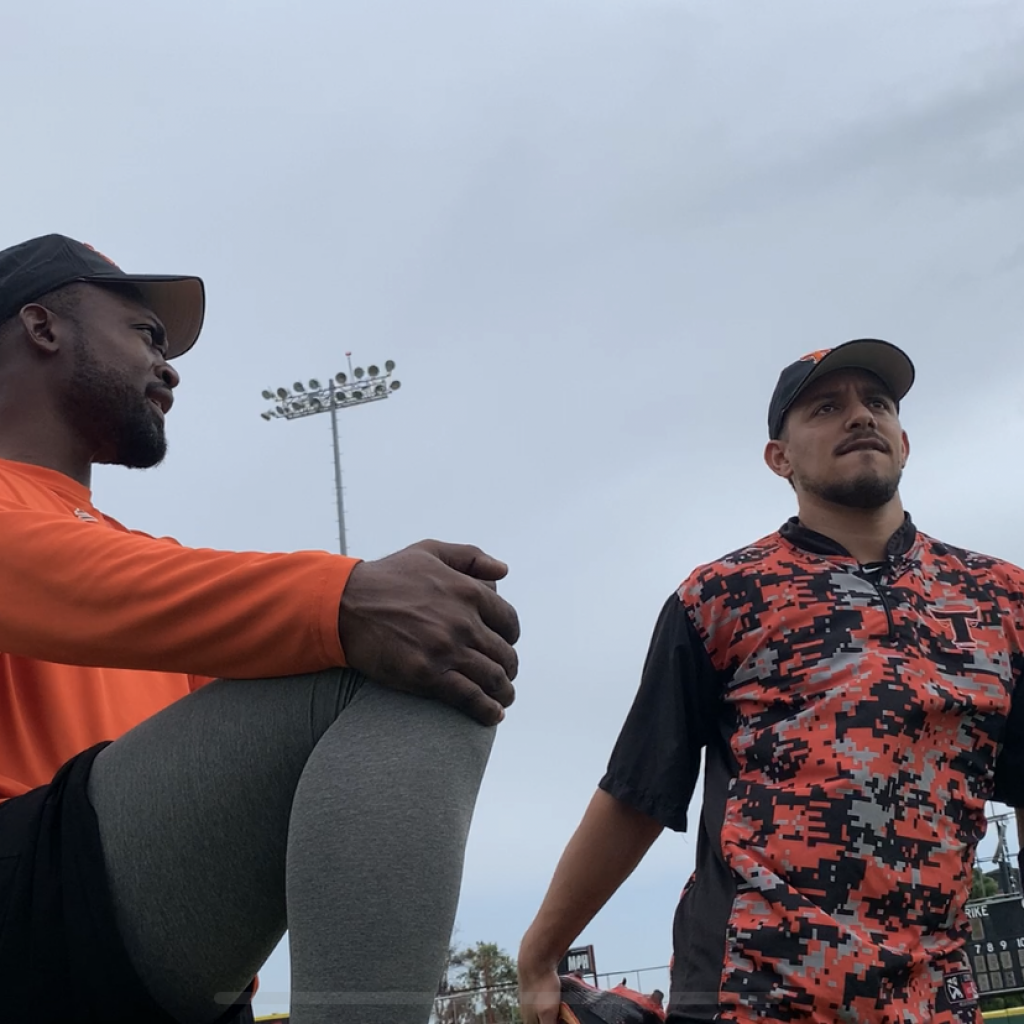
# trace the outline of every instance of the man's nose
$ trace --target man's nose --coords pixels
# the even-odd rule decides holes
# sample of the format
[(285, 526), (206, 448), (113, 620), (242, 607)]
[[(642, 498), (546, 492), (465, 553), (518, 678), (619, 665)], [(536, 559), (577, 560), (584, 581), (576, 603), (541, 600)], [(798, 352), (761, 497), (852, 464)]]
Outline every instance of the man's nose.
[(874, 411), (865, 404), (857, 401), (851, 409), (850, 415), (848, 419), (848, 427), (852, 429), (876, 428), (877, 424), (877, 420)]
[(164, 362), (157, 369), (157, 373), (166, 386), (172, 390), (180, 384), (180, 376), (176, 370), (168, 363)]

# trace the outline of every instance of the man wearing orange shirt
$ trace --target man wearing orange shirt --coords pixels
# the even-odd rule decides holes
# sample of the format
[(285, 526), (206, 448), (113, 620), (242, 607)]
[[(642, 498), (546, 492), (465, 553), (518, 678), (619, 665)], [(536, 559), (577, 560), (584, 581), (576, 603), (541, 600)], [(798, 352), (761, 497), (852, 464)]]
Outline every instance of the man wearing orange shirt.
[(454, 917), (467, 832), (494, 730), (515, 695), (517, 615), (495, 590), (507, 567), (474, 547), (424, 542), (372, 563), (319, 552), (276, 554), (197, 550), (128, 530), (95, 507), (89, 487), (93, 464), (153, 467), (165, 454), (164, 422), (180, 379), (171, 361), (192, 347), (203, 323), (204, 289), (199, 278), (127, 275), (86, 245), (52, 234), (0, 252), (0, 1001), (11, 1020), (68, 1024), (202, 1024), (249, 1021), (252, 978), (288, 928), (291, 934), (293, 1023), (421, 1024), (427, 1019)]

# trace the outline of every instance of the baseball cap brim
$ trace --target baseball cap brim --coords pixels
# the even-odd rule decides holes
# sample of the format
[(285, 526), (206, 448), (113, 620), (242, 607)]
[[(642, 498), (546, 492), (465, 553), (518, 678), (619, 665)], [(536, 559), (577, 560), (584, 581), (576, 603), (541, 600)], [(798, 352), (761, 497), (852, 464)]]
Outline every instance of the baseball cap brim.
[(908, 356), (896, 346), (888, 342), (876, 339), (857, 339), (839, 345), (823, 356), (792, 397), (789, 406), (812, 384), (827, 374), (843, 369), (860, 369), (872, 373), (880, 379), (897, 402), (901, 401), (912, 387), (915, 375), (914, 367)]
[(167, 359), (173, 359), (183, 354), (193, 347), (201, 331), (205, 315), (205, 287), (199, 277), (167, 275), (131, 275), (112, 270), (111, 274), (92, 274), (77, 279), (85, 283), (114, 286), (131, 285), (138, 290), (146, 304), (163, 324), (166, 331), (168, 346)]

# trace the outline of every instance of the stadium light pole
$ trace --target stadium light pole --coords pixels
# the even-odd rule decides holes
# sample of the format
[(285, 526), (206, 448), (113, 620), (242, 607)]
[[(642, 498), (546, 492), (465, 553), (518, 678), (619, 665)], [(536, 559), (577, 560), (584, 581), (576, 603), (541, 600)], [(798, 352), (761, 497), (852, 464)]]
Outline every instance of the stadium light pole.
[(400, 381), (391, 377), (396, 365), (391, 359), (385, 362), (383, 371), (375, 365), (351, 367), (351, 353), (347, 353), (349, 373), (339, 372), (325, 384), (316, 379), (309, 380), (308, 385), (295, 381), (291, 389), (283, 387), (262, 392), (263, 399), (277, 403), (260, 414), (266, 422), (277, 418), (298, 419), (326, 412), (330, 412), (334, 455), (335, 482), (340, 551), (342, 555), (348, 555), (344, 513), (340, 449), (337, 414), (340, 409), (350, 408), (384, 400), (400, 388)]

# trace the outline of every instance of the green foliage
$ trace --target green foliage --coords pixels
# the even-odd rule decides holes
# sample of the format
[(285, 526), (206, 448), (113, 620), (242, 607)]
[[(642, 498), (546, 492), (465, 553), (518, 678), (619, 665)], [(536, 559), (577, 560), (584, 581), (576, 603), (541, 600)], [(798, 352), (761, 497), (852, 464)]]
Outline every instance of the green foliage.
[(971, 899), (980, 899), (998, 895), (1000, 891), (1000, 887), (998, 881), (989, 875), (984, 874), (980, 869), (974, 868), (973, 881), (971, 895)]
[(515, 959), (493, 943), (480, 942), (475, 945), (460, 950), (454, 943), (449, 947), (448, 959), (439, 987), (433, 1017), (434, 1024), (522, 1024), (518, 1003), (518, 974)]
[(1004, 995), (994, 996), (982, 996), (979, 1001), (981, 1012), (986, 1013), (997, 1010), (1024, 1007), (1024, 996), (1020, 993), (1009, 993)]

